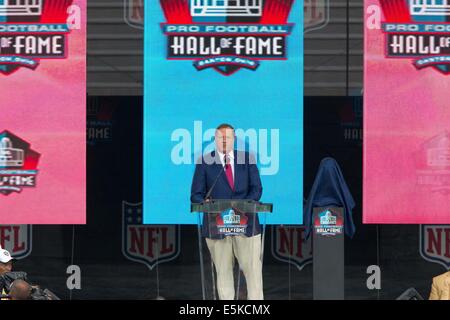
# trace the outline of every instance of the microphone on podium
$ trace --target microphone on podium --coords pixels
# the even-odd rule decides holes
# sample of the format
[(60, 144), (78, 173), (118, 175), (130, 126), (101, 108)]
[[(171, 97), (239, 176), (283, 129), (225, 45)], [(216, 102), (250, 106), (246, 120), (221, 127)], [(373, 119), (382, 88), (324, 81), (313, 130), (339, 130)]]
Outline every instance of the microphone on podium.
[[(205, 196), (204, 200), (211, 200), (210, 197), (211, 194), (214, 189), (215, 185), (216, 185), (218, 180), (225, 170), (224, 166), (222, 166), (222, 169), (216, 177), (211, 188), (210, 188)], [(224, 163), (228, 164), (227, 163), (227, 158), (225, 154), (224, 159)]]

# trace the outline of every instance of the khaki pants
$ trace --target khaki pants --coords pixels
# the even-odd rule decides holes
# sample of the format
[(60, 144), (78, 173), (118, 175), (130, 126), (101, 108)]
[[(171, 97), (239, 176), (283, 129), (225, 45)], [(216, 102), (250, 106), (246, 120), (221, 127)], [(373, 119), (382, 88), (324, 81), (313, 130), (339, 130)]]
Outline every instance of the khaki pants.
[(238, 236), (228, 236), (223, 239), (216, 240), (206, 238), (206, 242), (210, 252), (217, 274), (217, 287), (220, 300), (233, 300), (235, 296), (234, 279), (233, 274), (234, 258), (236, 255), (240, 268), (244, 274), (247, 286), (248, 300), (263, 300), (262, 262), (261, 261), (261, 234), (252, 237)]

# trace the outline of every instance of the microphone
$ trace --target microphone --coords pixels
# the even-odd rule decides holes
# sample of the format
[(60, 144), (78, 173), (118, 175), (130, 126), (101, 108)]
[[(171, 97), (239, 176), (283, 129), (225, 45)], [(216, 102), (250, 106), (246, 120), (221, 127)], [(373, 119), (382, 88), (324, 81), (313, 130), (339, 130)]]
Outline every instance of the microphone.
[[(207, 200), (209, 199), (212, 192), (214, 188), (217, 183), (219, 178), (223, 173), (225, 171), (225, 167), (223, 166), (222, 165), (222, 169), (215, 179), (213, 184), (209, 190), (208, 191), (204, 199)], [(226, 158), (226, 154), (224, 157), (224, 163), (227, 163)]]

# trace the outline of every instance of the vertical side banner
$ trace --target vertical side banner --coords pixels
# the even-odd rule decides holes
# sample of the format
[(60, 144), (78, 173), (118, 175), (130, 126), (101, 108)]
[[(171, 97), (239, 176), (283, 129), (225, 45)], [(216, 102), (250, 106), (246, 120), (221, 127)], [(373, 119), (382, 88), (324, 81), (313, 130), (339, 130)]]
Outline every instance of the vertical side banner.
[(144, 154), (144, 222), (148, 224), (197, 224), (197, 216), (190, 213), (190, 189), (196, 161), (201, 155), (213, 152), (215, 128), (222, 123), (231, 124), (236, 130), (236, 150), (245, 150), (256, 156), (263, 187), (262, 202), (274, 203), (274, 212), (267, 217), (267, 224), (302, 224), (303, 186), (303, 0), (210, 1), (204, 0), (161, 0), (146, 2), (145, 9)]
[(36, 0), (12, 1), (0, 0), (0, 203), (0, 224), (85, 224), (86, 190), (85, 185), (86, 125), (86, 0)]
[(449, 106), (450, 78), (450, 1), (444, 0), (435, 1), (405, 0), (365, 0), (365, 9), (364, 149), (364, 194), (363, 199), (364, 223), (450, 224), (450, 216), (447, 204), (450, 199), (450, 110)]

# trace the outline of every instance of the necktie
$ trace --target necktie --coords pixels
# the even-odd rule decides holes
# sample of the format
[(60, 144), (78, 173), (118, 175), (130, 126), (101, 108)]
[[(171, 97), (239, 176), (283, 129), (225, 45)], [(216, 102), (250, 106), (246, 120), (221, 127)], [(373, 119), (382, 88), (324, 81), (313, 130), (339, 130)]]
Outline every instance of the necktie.
[(224, 157), (225, 169), (226, 176), (229, 184), (232, 190), (234, 191), (234, 182), (232, 170), (230, 163), (229, 164), (230, 160), (229, 158), (226, 154)]

